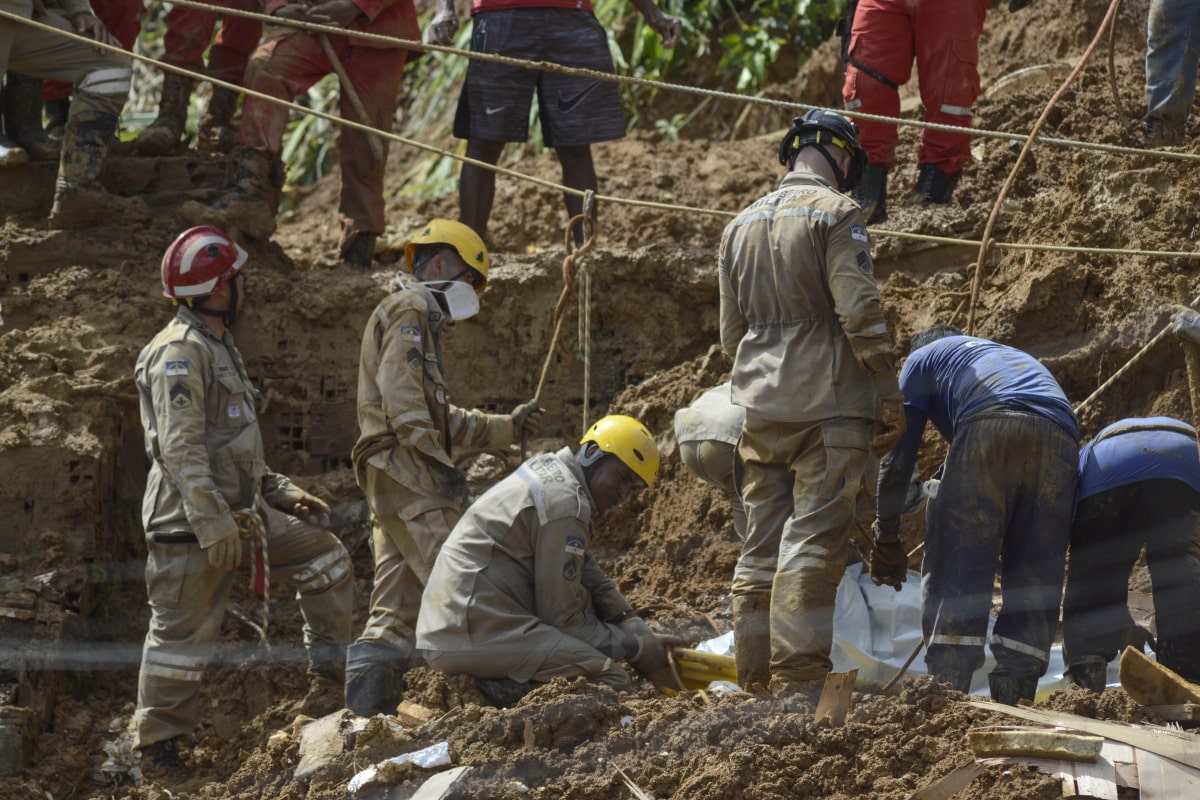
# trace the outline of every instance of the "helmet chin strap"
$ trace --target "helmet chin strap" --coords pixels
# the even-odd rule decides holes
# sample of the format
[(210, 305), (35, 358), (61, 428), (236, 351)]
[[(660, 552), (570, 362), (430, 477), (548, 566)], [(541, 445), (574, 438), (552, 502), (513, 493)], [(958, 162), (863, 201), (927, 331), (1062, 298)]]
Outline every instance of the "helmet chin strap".
[(827, 150), (823, 145), (814, 145), (818, 152), (825, 158), (832, 170), (837, 180), (837, 187), (840, 191), (844, 191), (850, 188), (845, 185), (847, 181), (847, 174), (838, 167), (836, 160)]
[[(226, 327), (232, 327), (238, 318), (239, 292), (235, 273), (234, 278), (227, 283), (230, 288), (230, 307), (222, 310), (208, 308), (205, 303), (197, 302), (192, 307), (208, 315), (219, 317)], [(202, 299), (207, 302), (208, 297)]]

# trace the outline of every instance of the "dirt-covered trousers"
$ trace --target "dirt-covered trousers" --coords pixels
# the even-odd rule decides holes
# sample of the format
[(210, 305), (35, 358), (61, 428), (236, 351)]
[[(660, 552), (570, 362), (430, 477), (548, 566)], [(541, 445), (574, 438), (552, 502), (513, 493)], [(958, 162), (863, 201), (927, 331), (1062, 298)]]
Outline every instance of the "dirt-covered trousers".
[[(843, 96), (846, 110), (899, 118), (900, 102), (897, 87), (909, 81), (915, 56), (926, 121), (970, 128), (972, 107), (979, 94), (978, 45), (989, 0), (860, 0), (854, 19)], [(918, 163), (935, 165), (945, 173), (956, 174), (970, 158), (970, 136), (927, 129), (923, 131)], [(858, 119), (862, 143), (870, 163), (893, 167), (898, 134), (894, 124)], [(894, 85), (888, 85), (869, 73), (874, 71)]]
[[(397, 103), (405, 64), (410, 52), (399, 48), (353, 47), (344, 36), (327, 37), (360, 99), (369, 119), (362, 120), (345, 90), (340, 93), (339, 114), (343, 118), (391, 131), (393, 115)], [(384, 163), (376, 163), (366, 133), (343, 127), (339, 134), (338, 147), (341, 175), (339, 210), (341, 217), (341, 248), (343, 252), (359, 233), (382, 234), (385, 230), (383, 189)], [(316, 35), (283, 31), (270, 35), (253, 55), (247, 69), (245, 87), (282, 99), (292, 100), (334, 70)], [(289, 109), (249, 96), (244, 101), (240, 143), (275, 154), (279, 152)], [(388, 148), (388, 140), (380, 138), (385, 162)]]
[[(245, 580), (246, 554), (241, 571), (231, 572), (211, 567), (207, 552), (185, 534), (161, 534), (149, 544), (146, 577), (151, 613), (150, 626), (145, 640), (138, 689), (138, 706), (135, 716), (137, 747), (191, 733), (199, 715), (200, 681), (215, 649), (233, 580)], [(339, 540), (331, 533), (289, 515), (273, 512), (268, 527), (267, 554), (269, 560), (271, 591), (277, 595), (287, 587), (294, 588), (304, 622), (303, 631), (305, 645), (325, 643), (346, 644), (351, 638), (353, 575), (349, 555)]]
[(1200, 681), (1200, 494), (1183, 482), (1169, 479), (1149, 479), (1108, 490), (1080, 500), (1071, 532), (1069, 562), (1063, 612), (1064, 649), (1068, 664), (1091, 655), (1113, 660), (1132, 622), (1127, 607), (1127, 581), (1144, 544), (1153, 590), (1159, 662), (1194, 681)]
[(923, 630), (928, 644), (926, 660), (932, 672), (959, 671), (971, 674), (982, 665), (998, 558), (1002, 604), (989, 645), (997, 663), (993, 674), (1018, 678), (1044, 675), (1059, 616), (1066, 552), (1077, 474), (1077, 439), (1053, 421), (1036, 413), (995, 408), (975, 415), (958, 427), (948, 453), (937, 497), (928, 502), (922, 602)]
[(739, 539), (746, 541), (746, 518), (744, 504), (735, 483), (735, 468), (736, 446), (722, 441), (701, 440), (680, 442), (679, 451), (681, 459), (689, 470), (703, 481), (724, 491), (729, 499), (735, 532)]
[[(102, 21), (105, 26), (125, 49), (131, 51), (141, 30), (139, 15), (145, 11), (143, 0), (90, 0), (90, 4), (96, 17)], [(53, 101), (71, 97), (75, 88), (71, 83), (60, 81), (46, 81), (43, 87), (43, 100)]]
[(1200, 65), (1200, 4), (1190, 0), (1151, 0), (1147, 25), (1147, 51), (1145, 60), (1147, 117), (1183, 125), (1191, 108), (1197, 85), (1197, 70)]
[[(131, 66), (129, 58), (106, 51), (99, 52), (92, 46), (13, 21), (0, 20), (0, 68), (42, 79), (63, 81), (75, 85), (78, 94), (71, 106), (71, 113), (96, 112), (119, 116), (127, 98), (130, 86)], [(49, 9), (39, 21), (70, 33), (77, 33), (70, 22), (56, 9)]]
[(868, 420), (847, 418), (813, 422), (783, 422), (761, 419), (748, 409), (738, 452), (745, 465), (742, 494), (747, 516), (747, 537), (734, 572), (733, 593), (736, 597), (770, 592), (771, 676), (786, 681), (819, 679), (831, 670), (832, 625), (836, 591), (847, 561), (849, 530), (855, 518), (855, 500), (867, 461), (871, 424)]
[(382, 470), (368, 464), (365, 471), (366, 479), (365, 493), (373, 513), (372, 545), (375, 571), (368, 619), (358, 642), (373, 641), (394, 647), (401, 658), (410, 657), (415, 645), (415, 631), (422, 594), (439, 551), (461, 516), (459, 500), (443, 497), (441, 503), (425, 502), (425, 498), (393, 480)]

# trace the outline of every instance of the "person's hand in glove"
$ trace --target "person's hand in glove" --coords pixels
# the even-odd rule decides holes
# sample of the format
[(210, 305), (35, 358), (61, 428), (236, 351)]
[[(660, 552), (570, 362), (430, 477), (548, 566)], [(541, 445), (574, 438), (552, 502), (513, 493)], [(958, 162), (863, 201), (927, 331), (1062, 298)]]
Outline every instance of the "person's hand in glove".
[(626, 660), (640, 672), (648, 676), (668, 666), (669, 660), (666, 648), (641, 617), (634, 615), (618, 623), (618, 627), (625, 636), (625, 641), (627, 656)]
[(869, 567), (869, 577), (876, 586), (889, 585), (898, 592), (907, 577), (908, 557), (897, 531), (884, 531), (878, 520), (872, 525), (873, 544)]
[(321, 499), (306, 493), (293, 505), (293, 514), (311, 524), (327, 529), (331, 528), (331, 508)]
[(232, 571), (236, 569), (241, 561), (243, 547), (239, 531), (235, 531), (211, 544), (206, 549), (210, 565), (215, 568), (227, 571)]
[(535, 435), (540, 429), (540, 418), (544, 413), (545, 409), (538, 407), (536, 402), (531, 400), (517, 406), (511, 413), (513, 432), (514, 437), (518, 438), (523, 435)]
[(460, 499), (465, 507), (469, 502), (469, 488), (467, 476), (462, 470), (429, 457), (427, 461), (432, 476), (435, 489), (441, 496)]
[(1170, 331), (1181, 339), (1194, 343), (1200, 343), (1200, 313), (1190, 307), (1176, 304), (1172, 306), (1172, 312), (1170, 324)]
[(884, 456), (894, 447), (906, 430), (906, 420), (904, 410), (904, 400), (901, 394), (897, 393), (880, 397), (877, 405), (874, 429), (874, 435), (869, 445), (872, 454), (879, 458)]

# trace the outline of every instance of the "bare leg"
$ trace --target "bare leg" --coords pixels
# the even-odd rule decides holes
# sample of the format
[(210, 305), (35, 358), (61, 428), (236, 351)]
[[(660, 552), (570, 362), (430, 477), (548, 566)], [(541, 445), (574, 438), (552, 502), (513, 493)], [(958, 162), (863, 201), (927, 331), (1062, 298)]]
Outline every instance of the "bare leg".
[[(562, 147), (555, 149), (562, 168), (562, 179), (565, 186), (575, 189), (597, 191), (598, 185), (590, 145), (584, 145), (575, 147)], [(583, 198), (576, 195), (564, 192), (564, 201), (569, 217), (574, 217), (583, 213)], [(584, 237), (583, 224), (576, 224), (574, 231), (576, 244), (582, 244)], [(592, 218), (594, 223), (596, 216), (595, 207), (593, 207)]]
[[(495, 171), (469, 163), (464, 163), (461, 171), (459, 192), (460, 196), (460, 220), (478, 233), (487, 242), (487, 226), (494, 200), (495, 188)], [(493, 165), (497, 163), (503, 151), (506, 142), (476, 139), (469, 139), (466, 151), (467, 157)]]

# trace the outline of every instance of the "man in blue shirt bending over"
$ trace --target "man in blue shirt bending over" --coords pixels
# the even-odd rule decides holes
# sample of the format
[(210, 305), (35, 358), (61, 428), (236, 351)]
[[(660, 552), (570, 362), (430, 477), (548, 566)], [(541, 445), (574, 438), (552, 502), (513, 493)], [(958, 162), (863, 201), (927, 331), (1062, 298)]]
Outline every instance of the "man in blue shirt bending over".
[(1127, 581), (1144, 545), (1152, 583), (1157, 632), (1156, 654), (1158, 662), (1192, 681), (1200, 681), (1200, 464), (1194, 427), (1169, 417), (1127, 418), (1103, 429), (1082, 449), (1079, 459), (1080, 474), (1063, 613), (1064, 647), (1070, 678), (1078, 685), (1099, 693), (1104, 690), (1108, 662), (1115, 657), (1133, 623), (1127, 607)]
[(1021, 699), (1033, 700), (1039, 678), (1045, 672), (1058, 618), (1071, 513), (1077, 476), (1078, 425), (1069, 401), (1051, 374), (1034, 358), (1019, 350), (984, 339), (965, 336), (954, 326), (937, 326), (917, 334), (899, 378), (908, 429), (881, 463), (874, 535), (877, 553), (871, 561), (871, 580), (898, 588), (906, 576), (907, 558), (899, 537), (899, 518), (926, 424), (930, 421), (950, 446), (937, 497), (929, 500), (923, 574), (923, 631), (927, 645), (926, 663), (932, 677), (968, 692), (973, 674), (982, 664), (998, 559), (1001, 576), (1001, 609), (989, 644), (997, 664), (988, 679), (994, 700), (1014, 705)]

